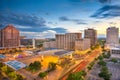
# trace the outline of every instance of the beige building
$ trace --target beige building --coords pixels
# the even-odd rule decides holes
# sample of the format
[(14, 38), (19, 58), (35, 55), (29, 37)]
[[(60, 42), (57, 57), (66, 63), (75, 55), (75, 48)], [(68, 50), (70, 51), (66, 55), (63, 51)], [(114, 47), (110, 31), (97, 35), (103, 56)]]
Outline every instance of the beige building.
[(51, 49), (52, 48), (56, 48), (56, 41), (50, 41), (48, 42), (44, 42), (43, 45), (44, 48), (48, 48)]
[(75, 40), (78, 39), (82, 39), (82, 34), (80, 33), (67, 33), (65, 34), (56, 34), (56, 47), (59, 49), (74, 50), (75, 50)]
[(84, 31), (84, 38), (86, 38), (90, 39), (91, 46), (95, 46), (97, 43), (97, 31), (94, 29), (89, 29), (91, 28), (87, 29)]
[(119, 28), (113, 27), (109, 27), (108, 29), (107, 27), (106, 34), (106, 45), (109, 46), (111, 45), (114, 46), (119, 44)]
[(86, 38), (84, 39), (77, 39), (75, 42), (75, 50), (82, 50), (80, 51), (86, 50), (90, 48), (90, 39)]

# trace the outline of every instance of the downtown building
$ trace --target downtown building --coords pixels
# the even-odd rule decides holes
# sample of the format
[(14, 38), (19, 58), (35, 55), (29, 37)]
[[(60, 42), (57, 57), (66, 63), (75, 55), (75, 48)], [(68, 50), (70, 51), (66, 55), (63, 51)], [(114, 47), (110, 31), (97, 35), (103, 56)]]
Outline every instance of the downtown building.
[(82, 39), (77, 39), (75, 42), (75, 50), (79, 50), (82, 51), (86, 50), (90, 48), (90, 39), (86, 38)]
[(57, 34), (55, 35), (56, 41), (56, 48), (60, 49), (71, 50), (75, 50), (75, 41), (78, 39), (82, 39), (82, 34), (80, 33), (67, 33), (65, 34)]
[(114, 47), (119, 45), (119, 28), (113, 27), (109, 27), (108, 29), (107, 27), (106, 34), (106, 47)]
[(95, 46), (97, 43), (97, 31), (94, 29), (89, 28), (85, 30), (84, 31), (84, 38), (86, 38), (90, 39), (90, 46)]
[(6, 27), (0, 30), (0, 47), (5, 48), (15, 48), (20, 46), (20, 41), (19, 30), (18, 30), (12, 25), (7, 25)]

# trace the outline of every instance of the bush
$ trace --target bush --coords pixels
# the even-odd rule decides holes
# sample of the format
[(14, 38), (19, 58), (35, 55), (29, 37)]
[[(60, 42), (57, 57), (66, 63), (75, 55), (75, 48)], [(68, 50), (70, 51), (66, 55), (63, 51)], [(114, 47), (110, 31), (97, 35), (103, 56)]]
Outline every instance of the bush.
[(47, 76), (47, 72), (40, 72), (38, 76), (41, 78), (43, 78)]
[(113, 58), (110, 60), (115, 63), (117, 63), (117, 59)]

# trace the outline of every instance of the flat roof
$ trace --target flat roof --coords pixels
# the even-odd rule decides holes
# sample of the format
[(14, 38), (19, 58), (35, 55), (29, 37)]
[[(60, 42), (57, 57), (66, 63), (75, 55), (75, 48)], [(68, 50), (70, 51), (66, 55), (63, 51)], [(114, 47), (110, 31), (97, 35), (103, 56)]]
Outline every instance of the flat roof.
[(6, 58), (6, 56), (1, 54), (0, 55), (0, 59)]
[(120, 50), (120, 48), (110, 48), (110, 50)]
[(72, 51), (64, 50), (64, 51), (60, 51), (53, 53), (56, 55), (63, 55), (68, 53)]
[(4, 63), (15, 70), (18, 70), (26, 67), (27, 65), (23, 63), (16, 60), (12, 60), (10, 61), (4, 62)]

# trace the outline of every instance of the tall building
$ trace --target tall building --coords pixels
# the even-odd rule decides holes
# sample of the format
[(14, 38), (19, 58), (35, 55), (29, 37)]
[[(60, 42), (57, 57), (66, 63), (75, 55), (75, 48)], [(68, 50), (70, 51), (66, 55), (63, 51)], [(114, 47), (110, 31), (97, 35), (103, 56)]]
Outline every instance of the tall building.
[(117, 44), (119, 44), (119, 28), (113, 27), (109, 27), (108, 29), (107, 27), (106, 34), (107, 32), (106, 36), (107, 36), (106, 40), (106, 44), (110, 45), (108, 44), (114, 44), (112, 45)]
[(75, 50), (82, 50), (80, 51), (86, 50), (90, 48), (90, 39), (86, 38), (82, 39), (77, 39), (75, 42)]
[(82, 34), (80, 33), (67, 33), (65, 34), (56, 34), (56, 47), (59, 49), (74, 50), (75, 50), (75, 40), (78, 39), (82, 39)]
[(56, 41), (56, 47), (59, 49), (64, 49), (65, 47), (65, 39), (66, 37), (65, 36), (67, 35), (63, 34), (57, 34), (55, 35)]
[(1, 44), (1, 47), (11, 48), (15, 47), (19, 47), (20, 43), (20, 39), (19, 32), (13, 25), (7, 25), (5, 28), (1, 29), (0, 34), (1, 39), (0, 42), (1, 40), (0, 46)]
[(91, 29), (89, 28), (85, 30), (84, 33), (84, 38), (86, 38), (90, 39), (91, 45), (91, 46), (95, 46), (97, 43), (97, 31), (95, 29)]

